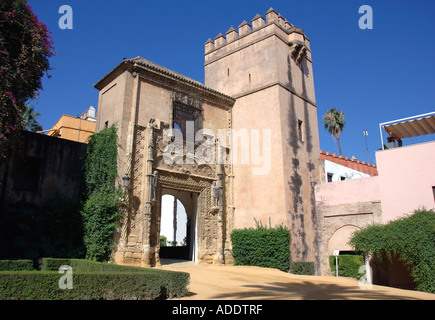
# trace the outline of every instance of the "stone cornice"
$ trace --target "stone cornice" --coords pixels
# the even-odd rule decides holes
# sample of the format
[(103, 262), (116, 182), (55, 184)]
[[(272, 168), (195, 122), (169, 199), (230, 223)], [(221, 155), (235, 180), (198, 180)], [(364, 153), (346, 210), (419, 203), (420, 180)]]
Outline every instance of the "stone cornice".
[(99, 90), (103, 89), (109, 82), (126, 70), (139, 74), (142, 79), (170, 89), (176, 91), (187, 93), (191, 95), (195, 95), (199, 98), (228, 109), (232, 107), (236, 99), (208, 87), (199, 82), (146, 60), (140, 57), (132, 59), (125, 59), (93, 86)]
[(259, 91), (264, 90), (277, 85), (288, 91), (315, 107), (317, 107), (316, 103), (310, 100), (309, 98), (302, 95), (296, 92), (294, 89), (287, 85), (279, 81), (275, 81), (270, 83), (251, 90), (238, 95), (234, 96), (235, 100)]

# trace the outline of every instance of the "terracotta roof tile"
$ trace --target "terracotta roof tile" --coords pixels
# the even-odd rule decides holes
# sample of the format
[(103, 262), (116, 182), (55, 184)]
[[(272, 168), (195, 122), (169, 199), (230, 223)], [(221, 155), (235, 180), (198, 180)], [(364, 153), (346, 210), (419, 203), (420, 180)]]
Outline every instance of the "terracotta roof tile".
[(322, 160), (327, 160), (338, 164), (372, 176), (378, 176), (378, 171), (376, 165), (371, 164), (369, 163), (365, 163), (365, 161), (361, 161), (355, 158), (349, 159), (348, 157), (338, 156), (336, 153), (332, 154), (329, 152), (322, 151), (321, 149), (320, 154)]

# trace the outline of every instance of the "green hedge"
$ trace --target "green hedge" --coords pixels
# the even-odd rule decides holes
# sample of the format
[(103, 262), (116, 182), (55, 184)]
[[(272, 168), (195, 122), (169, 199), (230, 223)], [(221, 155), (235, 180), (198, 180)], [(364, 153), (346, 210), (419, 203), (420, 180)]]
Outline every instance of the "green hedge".
[(390, 258), (397, 255), (411, 271), (413, 277), (418, 286), (418, 290), (435, 293), (435, 211), (431, 210), (422, 209), (415, 211), (413, 215), (404, 217), (390, 222), (385, 225), (373, 225), (357, 232), (351, 238), (350, 243), (356, 250), (361, 251), (367, 254), (372, 254), (376, 257), (380, 258), (384, 255)]
[[(0, 299), (6, 300), (99, 300), (103, 299), (114, 300), (144, 300), (173, 298), (183, 296), (187, 291), (190, 275), (186, 273), (154, 269), (149, 269), (121, 266), (76, 259), (54, 259), (44, 258), (41, 263), (42, 271), (0, 271)], [(58, 272), (60, 266), (67, 265), (72, 267), (73, 289), (59, 289), (59, 281), (63, 275)]]
[[(365, 274), (363, 273), (359, 273), (359, 268), (364, 265), (365, 265), (364, 256), (358, 255), (338, 255), (338, 275), (344, 277), (350, 277), (358, 279)], [(328, 257), (329, 259), (330, 270), (332, 275), (336, 275), (336, 257), (332, 255)]]
[(289, 271), (290, 267), (290, 234), (289, 230), (281, 226), (273, 228), (266, 228), (258, 225), (256, 229), (252, 228), (238, 229), (234, 230), (231, 235), (231, 238), (233, 250), (234, 264), (237, 265), (260, 266), (261, 267), (276, 268), (283, 271)]
[(29, 271), (34, 270), (33, 264), (33, 260), (0, 260), (0, 271)]
[(296, 262), (291, 262), (290, 267), (290, 273), (298, 275), (314, 275), (315, 273), (315, 266), (314, 262), (308, 262), (294, 261)]

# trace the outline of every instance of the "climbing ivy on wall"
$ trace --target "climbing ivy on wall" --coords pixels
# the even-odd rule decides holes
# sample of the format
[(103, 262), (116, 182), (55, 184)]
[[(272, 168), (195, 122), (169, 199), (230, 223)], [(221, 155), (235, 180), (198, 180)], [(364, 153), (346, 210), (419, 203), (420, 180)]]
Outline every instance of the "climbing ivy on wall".
[(99, 261), (107, 261), (110, 256), (111, 250), (114, 244), (113, 240), (116, 228), (116, 223), (120, 216), (120, 193), (115, 186), (115, 181), (117, 174), (117, 135), (116, 128), (112, 126), (92, 135), (87, 146), (83, 168), (82, 205), (81, 213), (83, 218), (84, 230), (84, 244), (86, 248), (86, 258), (90, 260)]
[(428, 292), (435, 293), (435, 211), (422, 209), (423, 210), (416, 210), (413, 215), (395, 220), (385, 225), (373, 225), (357, 232), (351, 237), (350, 244), (358, 251), (362, 251), (367, 254), (372, 254), (380, 258), (385, 255), (390, 258), (396, 255), (409, 267), (416, 282), (419, 290)]

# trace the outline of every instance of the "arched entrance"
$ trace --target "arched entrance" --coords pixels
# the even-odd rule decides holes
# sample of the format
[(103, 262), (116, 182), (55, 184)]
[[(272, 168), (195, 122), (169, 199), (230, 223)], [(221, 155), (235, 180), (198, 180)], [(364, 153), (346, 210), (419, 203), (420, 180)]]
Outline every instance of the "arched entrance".
[(183, 191), (163, 188), (162, 193), (160, 211), (160, 259), (179, 259), (192, 261), (196, 261), (197, 257), (197, 239), (196, 235), (197, 209), (197, 194), (193, 192)]
[(356, 231), (361, 229), (360, 228), (352, 225), (346, 225), (337, 229), (330, 238), (328, 242), (328, 254), (331, 255), (333, 254), (334, 250), (346, 251), (349, 252), (353, 251), (353, 248), (348, 243), (351, 238), (352, 234)]

